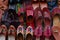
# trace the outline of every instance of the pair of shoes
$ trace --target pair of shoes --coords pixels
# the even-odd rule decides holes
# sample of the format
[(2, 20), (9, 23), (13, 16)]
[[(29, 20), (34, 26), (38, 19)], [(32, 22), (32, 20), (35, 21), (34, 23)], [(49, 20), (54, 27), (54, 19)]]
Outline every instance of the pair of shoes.
[[(33, 36), (33, 28), (30, 26), (27, 27), (26, 31), (25, 31), (23, 26), (21, 25), (19, 25), (17, 29), (17, 36), (18, 38), (16, 39), (20, 40), (24, 40), (24, 36), (25, 38), (25, 40), (32, 40)], [(24, 35), (25, 33), (26, 37)]]
[[(35, 31), (35, 35), (38, 39), (39, 38), (43, 35), (42, 34), (47, 38), (48, 36), (48, 39), (51, 35), (51, 27), (50, 29), (51, 25), (51, 20), (50, 13), (48, 9), (48, 8), (45, 7), (45, 9), (44, 7), (42, 11), (39, 7), (37, 9), (36, 7), (35, 13), (35, 17), (34, 15), (35, 19), (36, 27)], [(43, 26), (42, 22), (43, 23), (44, 21), (44, 28)], [(44, 30), (43, 31), (43, 29), (44, 29)]]
[(52, 33), (55, 39), (58, 40), (60, 36), (59, 37), (60, 27), (60, 11), (59, 7), (55, 7), (57, 8), (53, 9), (52, 14), (53, 24), (52, 29)]

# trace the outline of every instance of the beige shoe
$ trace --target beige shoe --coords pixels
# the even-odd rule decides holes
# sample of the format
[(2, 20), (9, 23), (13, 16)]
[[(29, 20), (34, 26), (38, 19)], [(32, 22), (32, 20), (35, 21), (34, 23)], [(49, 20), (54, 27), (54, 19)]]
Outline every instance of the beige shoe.
[(30, 26), (28, 26), (26, 30), (26, 40), (32, 40), (33, 38), (33, 28)]
[(24, 40), (24, 29), (22, 25), (19, 25), (17, 29), (17, 39), (20, 40)]
[(1, 29), (0, 40), (6, 40), (7, 34), (7, 29), (5, 25), (1, 25)]
[(56, 40), (60, 40), (60, 37), (59, 39), (60, 35), (60, 10), (59, 12), (60, 9), (59, 8), (55, 8), (52, 12), (53, 24), (52, 31), (53, 35)]
[(16, 30), (14, 26), (12, 25), (11, 25), (8, 31), (8, 40), (16, 40)]

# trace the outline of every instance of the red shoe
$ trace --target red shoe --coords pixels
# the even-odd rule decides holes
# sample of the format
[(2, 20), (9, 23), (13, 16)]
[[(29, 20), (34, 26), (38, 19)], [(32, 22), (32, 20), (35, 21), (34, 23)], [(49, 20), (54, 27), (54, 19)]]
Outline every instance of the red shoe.
[(41, 38), (39, 37), (42, 36), (42, 20), (43, 16), (42, 18), (42, 12), (38, 6), (35, 10), (35, 16), (34, 14), (36, 25), (35, 33), (34, 33), (37, 38)]
[(26, 16), (27, 20), (26, 18), (27, 22), (27, 26), (31, 26), (34, 30), (34, 14), (33, 7), (31, 6), (27, 6), (26, 11)]
[(33, 28), (30, 26), (28, 26), (26, 30), (26, 40), (33, 40)]
[(17, 29), (17, 32), (18, 40), (24, 40), (24, 30), (23, 26), (19, 25)]
[(1, 25), (1, 33), (0, 37), (1, 35), (0, 40), (6, 40), (7, 33), (7, 29), (5, 25)]
[(10, 25), (10, 27), (8, 31), (8, 40), (16, 40), (16, 30), (14, 26), (12, 25)]
[(45, 26), (44, 30), (44, 34), (45, 38), (48, 38), (45, 40), (49, 39), (50, 35), (51, 37), (51, 22), (50, 11), (49, 12), (48, 8), (43, 8), (43, 12), (44, 20), (44, 26)]

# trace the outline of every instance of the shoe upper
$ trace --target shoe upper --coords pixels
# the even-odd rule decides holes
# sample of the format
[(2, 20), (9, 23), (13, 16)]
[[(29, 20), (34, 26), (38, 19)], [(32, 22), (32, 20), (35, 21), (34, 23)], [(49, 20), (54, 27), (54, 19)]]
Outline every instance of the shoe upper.
[(9, 28), (8, 33), (8, 35), (11, 35), (16, 36), (16, 30), (14, 26), (12, 24)]
[(24, 35), (24, 30), (23, 26), (19, 25), (17, 29), (17, 34), (22, 33), (20, 34)]
[(28, 26), (26, 30), (26, 35), (29, 34), (33, 35), (33, 31), (34, 31), (32, 27), (30, 26)]
[(2, 30), (1, 31), (2, 34), (6, 36), (7, 34), (7, 27), (5, 25), (1, 25)]

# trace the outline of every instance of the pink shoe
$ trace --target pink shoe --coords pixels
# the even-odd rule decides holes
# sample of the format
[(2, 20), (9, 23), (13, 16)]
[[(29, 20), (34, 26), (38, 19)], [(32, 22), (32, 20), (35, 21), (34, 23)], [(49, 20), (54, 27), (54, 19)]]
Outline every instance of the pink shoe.
[(35, 33), (34, 33), (36, 37), (38, 37), (42, 36), (42, 13), (40, 9), (40, 8), (37, 7), (35, 10), (35, 16), (34, 14), (36, 25)]
[(47, 39), (48, 38), (51, 36), (51, 22), (50, 11), (49, 12), (48, 8), (43, 8), (43, 12), (44, 20), (44, 26), (45, 26), (44, 31), (44, 35)]

